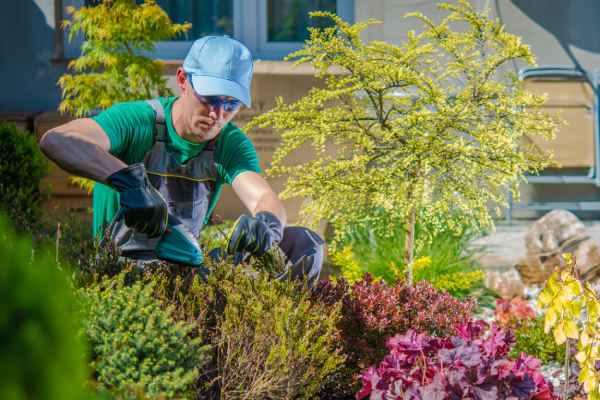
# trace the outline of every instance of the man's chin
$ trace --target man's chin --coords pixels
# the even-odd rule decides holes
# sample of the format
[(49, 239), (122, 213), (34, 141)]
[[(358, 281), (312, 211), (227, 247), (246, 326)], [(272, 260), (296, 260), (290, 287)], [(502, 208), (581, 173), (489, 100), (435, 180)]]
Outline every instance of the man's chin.
[(203, 142), (208, 141), (215, 137), (216, 135), (213, 129), (209, 129), (205, 131), (199, 130), (190, 134), (186, 135), (186, 139), (190, 141), (199, 143)]

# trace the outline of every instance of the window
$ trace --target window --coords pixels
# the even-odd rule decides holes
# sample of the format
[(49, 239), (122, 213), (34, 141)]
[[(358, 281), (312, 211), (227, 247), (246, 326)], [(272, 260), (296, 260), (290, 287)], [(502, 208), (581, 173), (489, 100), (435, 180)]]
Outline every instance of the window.
[[(321, 18), (312, 19), (307, 16), (310, 11), (319, 10), (334, 12), (347, 21), (353, 22), (354, 0), (156, 0), (156, 3), (164, 9), (175, 23), (192, 22), (192, 28), (185, 34), (168, 41), (158, 43), (155, 51), (151, 56), (164, 59), (183, 59), (193, 41), (207, 34), (226, 34), (239, 40), (247, 46), (256, 58), (274, 60), (280, 59), (291, 52), (301, 48), (302, 44), (308, 37), (307, 26), (324, 26), (329, 22)], [(69, 44), (64, 33), (65, 57), (70, 58), (78, 57), (81, 38)], [(64, 7), (71, 6), (77, 7), (96, 4), (103, 0), (62, 0)], [(135, 0), (140, 4), (144, 0)]]
[(318, 26), (323, 27), (328, 24), (321, 18), (312, 19), (308, 15), (310, 11), (318, 10), (336, 13), (336, 0), (314, 0), (310, 1), (296, 0), (267, 0), (266, 26), (268, 42), (303, 42), (310, 36), (307, 27), (312, 26)]
[[(188, 22), (193, 25), (186, 35), (182, 35), (173, 39), (172, 41), (190, 41), (208, 34), (225, 34), (233, 36), (233, 0), (155, 0), (157, 5), (161, 7), (175, 23), (183, 23)], [(85, 6), (93, 6), (102, 2), (102, 0), (84, 0)], [(135, 0), (137, 4), (142, 4), (145, 0)]]
[[(156, 3), (165, 10), (173, 22), (178, 23), (190, 22), (193, 25), (186, 35), (182, 35), (174, 39), (176, 41), (190, 41), (209, 34), (226, 34), (233, 37), (233, 0), (157, 0)], [(143, 3), (143, 0), (136, 0), (137, 3)]]

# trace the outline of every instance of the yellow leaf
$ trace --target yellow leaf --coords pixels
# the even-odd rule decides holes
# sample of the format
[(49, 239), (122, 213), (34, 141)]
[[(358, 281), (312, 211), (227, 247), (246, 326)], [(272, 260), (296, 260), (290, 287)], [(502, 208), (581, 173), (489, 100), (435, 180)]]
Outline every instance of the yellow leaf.
[(589, 373), (589, 374), (583, 382), (584, 391), (589, 394), (592, 390), (596, 389), (597, 384), (597, 380), (593, 374), (594, 373)]
[(575, 357), (578, 362), (581, 363), (583, 363), (587, 358), (587, 354), (583, 351), (581, 351), (577, 353)]
[(545, 317), (545, 321), (544, 328), (545, 333), (549, 333), (551, 328), (555, 325), (558, 319), (558, 313), (554, 308), (550, 308), (547, 312)]
[(555, 341), (558, 345), (565, 343), (567, 338), (566, 337), (565, 331), (563, 323), (560, 323), (554, 328), (553, 333)]
[(550, 292), (550, 291), (545, 289), (539, 294), (538, 298), (538, 302), (543, 306), (548, 305), (551, 301), (553, 296)]
[(575, 322), (571, 320), (567, 321), (563, 323), (566, 336), (569, 338), (576, 339), (579, 337), (579, 334), (577, 326)]

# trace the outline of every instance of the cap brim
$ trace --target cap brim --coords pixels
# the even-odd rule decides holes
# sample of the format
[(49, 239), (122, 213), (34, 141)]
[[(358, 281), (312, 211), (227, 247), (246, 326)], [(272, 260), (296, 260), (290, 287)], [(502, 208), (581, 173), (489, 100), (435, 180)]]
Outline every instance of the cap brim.
[(244, 88), (236, 82), (230, 80), (214, 77), (202, 75), (192, 75), (192, 83), (198, 94), (205, 96), (228, 96), (233, 97), (239, 100), (247, 107), (251, 107), (251, 98), (248, 90)]

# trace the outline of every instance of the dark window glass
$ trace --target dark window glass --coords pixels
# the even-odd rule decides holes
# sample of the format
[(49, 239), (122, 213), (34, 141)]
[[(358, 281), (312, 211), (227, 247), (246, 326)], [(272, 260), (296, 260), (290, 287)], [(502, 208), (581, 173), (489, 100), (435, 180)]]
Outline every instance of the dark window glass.
[[(173, 39), (178, 41), (193, 40), (208, 34), (226, 34), (233, 37), (233, 0), (157, 0), (156, 3), (165, 10), (173, 22), (178, 23), (190, 22), (193, 26), (185, 35), (181, 35)], [(102, 1), (96, 0), (86, 0), (86, 5), (95, 5)], [(137, 4), (142, 4), (144, 0), (136, 0)]]
[(308, 13), (315, 10), (336, 12), (336, 0), (268, 0), (267, 5), (267, 23), (268, 41), (273, 42), (302, 42), (309, 38), (309, 34), (307, 28), (311, 26), (323, 27), (331, 24), (330, 20), (323, 18), (309, 18)]

